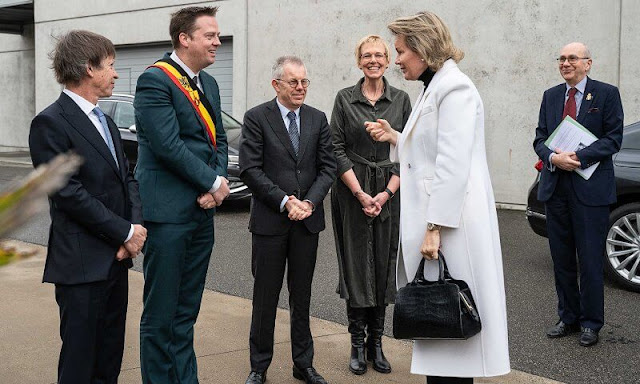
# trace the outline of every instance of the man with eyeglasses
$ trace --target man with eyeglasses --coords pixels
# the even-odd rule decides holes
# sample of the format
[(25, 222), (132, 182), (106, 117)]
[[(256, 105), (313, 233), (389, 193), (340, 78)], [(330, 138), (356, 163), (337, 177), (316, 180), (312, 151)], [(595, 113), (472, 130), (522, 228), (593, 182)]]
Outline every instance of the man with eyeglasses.
[[(549, 338), (559, 338), (580, 331), (579, 344), (586, 347), (594, 345), (598, 342), (598, 334), (604, 323), (603, 260), (609, 217), (609, 205), (616, 201), (615, 184), (612, 155), (620, 150), (623, 128), (623, 111), (619, 91), (615, 86), (593, 80), (587, 76), (591, 68), (592, 60), (588, 48), (583, 43), (570, 43), (562, 49), (557, 59), (561, 76), (566, 82), (547, 90), (543, 97), (533, 147), (543, 163), (537, 198), (545, 203), (549, 244), (553, 261), (558, 304), (559, 321), (546, 332)], [(595, 142), (575, 152), (551, 151), (544, 143), (566, 116), (571, 116), (598, 138)], [(574, 171), (579, 168), (584, 169), (596, 163), (600, 163), (592, 175), (587, 181)]]
[(303, 103), (310, 83), (306, 76), (306, 69), (302, 60), (294, 56), (279, 57), (272, 69), (272, 85), (276, 93), (276, 98), (249, 110), (244, 117), (239, 157), (242, 181), (252, 190), (252, 199), (249, 229), (252, 234), (252, 273), (254, 277), (253, 306), (250, 340), (250, 358), (251, 370), (246, 384), (264, 383), (273, 354), (276, 311), (286, 265), (291, 319), (291, 342), (294, 377), (307, 383), (326, 384), (325, 380), (313, 367), (313, 342), (309, 326), (309, 311), (312, 279), (315, 266), (319, 232), (325, 228), (323, 201), (336, 176), (337, 169), (329, 126), (324, 113)]

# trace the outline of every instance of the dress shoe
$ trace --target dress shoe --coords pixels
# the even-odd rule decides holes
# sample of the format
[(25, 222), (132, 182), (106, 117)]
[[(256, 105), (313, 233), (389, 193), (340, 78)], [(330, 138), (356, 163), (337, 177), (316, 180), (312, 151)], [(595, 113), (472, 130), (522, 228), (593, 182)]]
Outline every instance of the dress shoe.
[(251, 371), (245, 383), (246, 384), (262, 384), (266, 382), (266, 372), (263, 372)]
[(547, 336), (550, 338), (559, 338), (564, 337), (579, 330), (579, 324), (567, 324), (560, 320), (556, 325), (550, 328), (547, 332)]
[(307, 384), (328, 384), (326, 380), (312, 367), (301, 369), (295, 366), (293, 368), (293, 377), (299, 380), (303, 380)]
[(587, 347), (595, 345), (598, 341), (599, 339), (598, 332), (595, 331), (589, 328), (583, 327), (582, 326), (579, 342), (581, 346)]

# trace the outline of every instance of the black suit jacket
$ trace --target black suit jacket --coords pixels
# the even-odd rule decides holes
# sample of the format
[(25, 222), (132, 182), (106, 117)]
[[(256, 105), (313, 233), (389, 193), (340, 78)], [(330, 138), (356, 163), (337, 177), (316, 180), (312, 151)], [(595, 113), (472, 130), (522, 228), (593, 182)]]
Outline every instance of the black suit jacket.
[(324, 112), (303, 104), (300, 110), (300, 145), (297, 157), (275, 99), (246, 111), (242, 128), (239, 156), (241, 178), (253, 193), (249, 228), (252, 233), (263, 235), (274, 235), (285, 234), (293, 223), (288, 217), (288, 212), (280, 212), (280, 205), (285, 195), (294, 195), (301, 200), (309, 200), (315, 205), (315, 212), (303, 221), (310, 233), (318, 233), (325, 228), (323, 201), (336, 176), (337, 169), (329, 126)]
[[(571, 179), (574, 192), (582, 203), (589, 206), (600, 206), (612, 204), (616, 201), (616, 194), (612, 155), (620, 150), (623, 132), (623, 112), (621, 99), (618, 89), (614, 86), (587, 78), (585, 90), (580, 108), (576, 120), (586, 128), (599, 139), (576, 153), (583, 169), (588, 167), (595, 163), (601, 162), (589, 180), (585, 180), (576, 173), (572, 172)], [(561, 122), (565, 101), (566, 84), (563, 83), (545, 91), (540, 109), (539, 120), (533, 145), (537, 155), (544, 161), (538, 193), (538, 200), (545, 202), (552, 196), (558, 179), (559, 169), (553, 172), (549, 171), (549, 156), (552, 152), (544, 143)]]
[[(51, 226), (49, 236), (48, 251), (43, 280), (47, 282), (62, 284), (76, 284), (106, 280), (118, 249), (128, 235), (132, 223), (142, 223), (142, 214), (137, 182), (129, 171), (128, 162), (124, 155), (119, 132), (113, 121), (107, 115), (107, 120), (112, 136), (119, 165), (117, 166), (103, 138), (89, 119), (72, 99), (64, 93), (57, 100), (33, 119), (30, 130), (29, 143), (32, 161), (35, 167), (50, 160), (58, 154), (72, 151), (83, 157), (84, 163), (64, 188), (50, 197)], [(127, 258), (124, 262), (129, 268), (133, 263)]]

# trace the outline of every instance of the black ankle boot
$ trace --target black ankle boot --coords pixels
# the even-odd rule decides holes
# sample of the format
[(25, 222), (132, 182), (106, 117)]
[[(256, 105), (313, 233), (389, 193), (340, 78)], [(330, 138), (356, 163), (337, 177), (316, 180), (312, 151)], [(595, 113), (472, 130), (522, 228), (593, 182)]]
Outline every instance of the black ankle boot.
[(347, 314), (349, 322), (348, 330), (351, 335), (351, 353), (349, 366), (349, 370), (356, 375), (363, 375), (367, 370), (367, 365), (365, 357), (365, 338), (366, 316), (366, 308), (351, 308), (347, 302)]
[(385, 314), (386, 306), (375, 307), (369, 308), (367, 320), (368, 328), (368, 335), (366, 344), (367, 348), (367, 360), (372, 362), (373, 369), (381, 373), (391, 373), (391, 366), (384, 354), (382, 348), (382, 337), (384, 329)]

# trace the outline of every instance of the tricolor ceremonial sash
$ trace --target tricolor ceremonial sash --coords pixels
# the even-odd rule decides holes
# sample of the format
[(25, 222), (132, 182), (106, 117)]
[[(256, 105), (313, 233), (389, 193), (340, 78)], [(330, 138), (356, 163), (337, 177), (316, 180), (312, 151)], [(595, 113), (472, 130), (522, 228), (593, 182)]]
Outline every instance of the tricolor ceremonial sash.
[(201, 98), (197, 86), (191, 86), (191, 80), (187, 75), (183, 73), (182, 68), (169, 62), (169, 60), (160, 60), (149, 67), (156, 67), (162, 70), (185, 95), (204, 124), (208, 135), (214, 147), (217, 148), (216, 141), (216, 130), (213, 118), (213, 110), (206, 98)]

